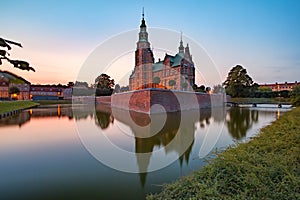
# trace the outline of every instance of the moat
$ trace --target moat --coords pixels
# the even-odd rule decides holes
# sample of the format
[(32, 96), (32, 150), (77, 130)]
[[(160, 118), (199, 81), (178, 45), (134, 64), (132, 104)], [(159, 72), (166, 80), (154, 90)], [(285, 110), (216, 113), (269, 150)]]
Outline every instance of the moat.
[[(243, 142), (256, 135), (260, 129), (280, 117), (287, 109), (286, 107), (280, 108), (270, 105), (259, 106), (255, 108), (233, 108), (205, 109), (198, 111), (189, 111), (178, 113), (170, 113), (166, 116), (158, 115), (151, 115), (129, 112), (130, 118), (127, 112), (120, 110), (111, 111), (109, 107), (98, 107), (94, 110), (81, 106), (55, 106), (26, 110), (17, 115), (0, 120), (0, 199), (144, 199), (146, 194), (160, 191), (163, 183), (171, 182), (200, 168), (205, 164), (204, 159), (211, 158), (216, 149), (222, 150), (238, 141)], [(125, 151), (130, 152), (134, 155), (140, 153), (150, 153), (149, 159), (141, 159), (137, 156), (128, 159), (127, 163), (133, 165), (142, 173), (125, 173), (109, 167), (103, 164), (94, 157), (83, 144), (83, 135), (91, 133), (97, 131), (105, 136), (112, 144)], [(141, 138), (138, 127), (146, 126), (152, 121), (159, 120), (163, 117), (167, 117), (165, 125), (158, 133), (151, 137)], [(159, 160), (172, 160), (176, 160), (166, 167), (150, 172), (152, 164)], [(124, 159), (104, 148), (104, 141), (97, 141), (99, 145), (113, 160)], [(165, 150), (157, 156), (154, 152), (161, 149)], [(168, 146), (169, 142), (173, 142), (173, 146)], [(181, 137), (176, 137), (177, 133)]]

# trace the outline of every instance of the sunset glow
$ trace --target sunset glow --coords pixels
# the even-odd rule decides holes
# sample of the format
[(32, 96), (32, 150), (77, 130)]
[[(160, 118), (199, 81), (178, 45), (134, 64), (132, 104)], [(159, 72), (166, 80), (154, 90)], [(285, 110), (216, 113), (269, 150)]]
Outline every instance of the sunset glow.
[[(237, 64), (242, 64), (257, 83), (293, 82), (298, 79), (299, 70), (300, 36), (299, 22), (300, 14), (298, 10), (300, 1), (228, 1), (224, 2), (216, 1), (192, 1), (188, 3), (181, 2), (181, 6), (172, 6), (172, 12), (167, 12), (170, 2), (150, 1), (132, 2), (114, 1), (103, 3), (96, 1), (26, 1), (12, 0), (1, 3), (2, 10), (0, 15), (1, 31), (1, 37), (22, 43), (24, 48), (14, 47), (11, 52), (11, 57), (26, 60), (36, 69), (35, 73), (14, 69), (7, 63), (1, 66), (1, 70), (8, 70), (23, 77), (34, 84), (55, 84), (60, 83), (65, 84), (71, 81), (76, 81), (80, 69), (87, 58), (97, 47), (110, 38), (128, 30), (136, 30), (137, 35), (141, 16), (141, 8), (145, 6), (145, 15), (148, 27), (165, 28), (180, 32), (199, 43), (212, 58), (219, 70), (221, 77), (225, 79), (229, 69)], [(114, 62), (115, 66), (108, 71), (114, 79), (120, 79), (119, 71), (129, 69), (122, 74), (129, 74), (133, 66), (131, 61), (135, 58), (126, 57)], [(214, 81), (214, 75), (205, 76), (207, 84), (212, 86), (220, 81)], [(158, 44), (152, 41), (152, 35), (148, 36), (155, 49)], [(197, 77), (197, 84), (205, 83), (201, 78)], [(207, 70), (208, 66), (197, 66), (201, 69)], [(176, 48), (179, 41), (173, 41)], [(132, 50), (136, 47), (135, 41), (132, 45)], [(93, 81), (97, 74), (89, 79)]]

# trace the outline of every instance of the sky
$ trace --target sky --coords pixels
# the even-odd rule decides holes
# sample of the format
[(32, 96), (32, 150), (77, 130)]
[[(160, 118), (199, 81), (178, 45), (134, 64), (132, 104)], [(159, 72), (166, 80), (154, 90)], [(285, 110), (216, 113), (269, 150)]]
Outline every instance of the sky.
[[(135, 42), (129, 43), (124, 40), (113, 47), (116, 49), (130, 46), (127, 52), (110, 52), (113, 54), (110, 65), (109, 70), (105, 71), (119, 82), (123, 79), (122, 84), (126, 84), (127, 77), (133, 69), (134, 54), (141, 18), (141, 11), (144, 6), (147, 27), (170, 30), (178, 34), (178, 40), (174, 40), (174, 53), (179, 45), (180, 31), (182, 31), (184, 40), (191, 41), (190, 50), (195, 62), (195, 66), (202, 76), (196, 77), (196, 83), (211, 86), (218, 84), (225, 80), (230, 69), (238, 64), (242, 65), (255, 82), (262, 84), (267, 83), (300, 81), (300, 1), (296, 0), (203, 0), (181, 1), (177, 0), (155, 1), (131, 1), (63, 0), (47, 0), (43, 1), (35, 0), (11, 0), (1, 2), (0, 23), (1, 27), (0, 37), (22, 43), (23, 47), (14, 46), (10, 53), (10, 58), (29, 61), (36, 70), (36, 72), (17, 70), (7, 63), (0, 66), (0, 70), (8, 70), (22, 77), (35, 84), (66, 84), (70, 81), (80, 80), (80, 73), (85, 70), (84, 66), (89, 62), (90, 56), (98, 48), (112, 40), (129, 32), (136, 35)], [(96, 65), (92, 74), (87, 81), (91, 82), (102, 73), (105, 66), (100, 66), (104, 55), (98, 55), (99, 61), (99, 71)], [(195, 45), (200, 46), (207, 54), (214, 66), (201, 63), (202, 56), (197, 54)], [(153, 48), (159, 50), (161, 44), (153, 34), (149, 30), (149, 40)], [(166, 52), (162, 51), (154, 55), (156, 60)], [(169, 38), (161, 37), (162, 41)], [(118, 74), (123, 70), (122, 77)]]

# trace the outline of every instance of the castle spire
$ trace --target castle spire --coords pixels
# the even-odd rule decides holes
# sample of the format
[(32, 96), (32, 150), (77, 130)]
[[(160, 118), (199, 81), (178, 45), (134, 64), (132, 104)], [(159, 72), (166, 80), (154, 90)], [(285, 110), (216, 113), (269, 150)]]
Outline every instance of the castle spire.
[(142, 9), (142, 18), (140, 27), (139, 38), (137, 45), (137, 48), (150, 48), (150, 43), (148, 41), (148, 35), (145, 21), (144, 16), (144, 6)]
[(140, 28), (144, 28), (145, 27), (146, 29), (146, 26), (144, 18), (144, 6), (142, 9), (142, 19), (141, 23)]
[(189, 60), (191, 60), (191, 54), (190, 56), (189, 46), (187, 42), (187, 45), (185, 49), (185, 52), (184, 57)]
[(184, 48), (182, 38), (182, 33), (181, 31), (180, 42), (180, 46), (177, 48), (179, 49), (179, 53), (184, 53)]
[[(144, 64), (154, 63), (154, 59), (152, 49), (151, 51), (150, 43), (148, 40), (148, 35), (144, 17), (144, 7), (142, 10), (142, 21), (140, 26), (140, 30), (138, 34), (138, 36), (137, 47), (135, 56), (136, 60), (136, 66), (140, 66)], [(149, 80), (153, 81), (152, 80), (152, 75), (150, 76), (151, 75), (147, 76), (150, 77)], [(145, 80), (149, 78), (144, 79), (144, 81), (148, 82)]]

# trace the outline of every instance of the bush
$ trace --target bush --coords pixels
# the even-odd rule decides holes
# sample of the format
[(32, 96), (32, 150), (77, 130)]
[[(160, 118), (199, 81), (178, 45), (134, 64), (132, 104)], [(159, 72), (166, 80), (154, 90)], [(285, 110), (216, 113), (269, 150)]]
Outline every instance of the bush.
[(300, 105), (300, 96), (293, 96), (295, 97), (291, 97), (291, 104), (296, 107), (299, 107)]

